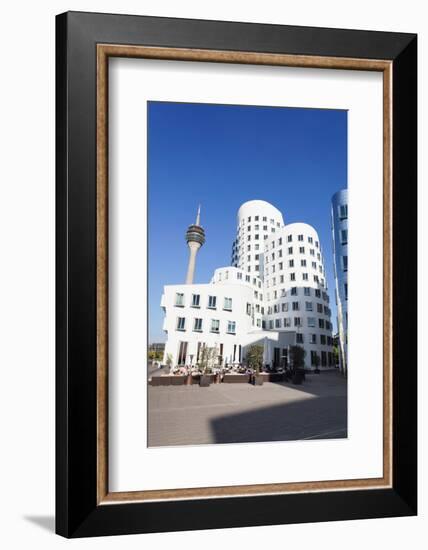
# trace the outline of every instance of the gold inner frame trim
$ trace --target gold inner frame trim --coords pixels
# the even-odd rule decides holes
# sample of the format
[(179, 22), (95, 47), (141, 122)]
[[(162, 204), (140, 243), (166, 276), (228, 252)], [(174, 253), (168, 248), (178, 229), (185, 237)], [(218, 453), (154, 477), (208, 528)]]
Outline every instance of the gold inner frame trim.
[[(272, 494), (385, 488), (392, 486), (392, 281), (392, 78), (392, 61), (296, 55), (175, 48), (97, 44), (97, 260), (97, 503), (104, 506), (110, 503), (233, 497)], [(378, 478), (263, 484), (232, 486), (121, 492), (109, 492), (108, 485), (108, 61), (109, 57), (120, 57), (281, 66), (292, 67), (374, 71), (383, 72), (383, 325), (383, 476)]]

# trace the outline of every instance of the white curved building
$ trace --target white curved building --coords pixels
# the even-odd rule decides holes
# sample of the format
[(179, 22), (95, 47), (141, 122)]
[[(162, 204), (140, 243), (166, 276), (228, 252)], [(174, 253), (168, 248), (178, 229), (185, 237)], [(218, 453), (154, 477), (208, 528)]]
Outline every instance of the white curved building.
[(315, 368), (319, 362), (321, 368), (333, 367), (331, 314), (322, 253), (318, 235), (314, 228), (304, 223), (284, 224), (282, 213), (270, 203), (260, 200), (251, 200), (240, 206), (237, 216), (237, 233), (232, 248), (232, 265), (216, 269), (209, 284), (165, 285), (161, 305), (165, 312), (164, 328), (168, 336), (165, 348), (165, 358), (170, 353), (175, 364), (193, 364), (197, 362), (201, 346), (205, 344), (219, 348), (219, 363), (237, 363), (245, 360), (245, 348), (255, 342), (264, 344), (264, 362), (271, 367), (281, 367), (287, 359), (289, 345), (300, 344), (306, 351), (305, 368)]
[(260, 200), (251, 200), (242, 204), (237, 213), (237, 229), (236, 238), (233, 243), (232, 248), (232, 265), (240, 268), (249, 273), (259, 276), (263, 280), (263, 265), (262, 261), (263, 247), (265, 240), (272, 236), (282, 228), (284, 224), (283, 216), (280, 211), (268, 202)]

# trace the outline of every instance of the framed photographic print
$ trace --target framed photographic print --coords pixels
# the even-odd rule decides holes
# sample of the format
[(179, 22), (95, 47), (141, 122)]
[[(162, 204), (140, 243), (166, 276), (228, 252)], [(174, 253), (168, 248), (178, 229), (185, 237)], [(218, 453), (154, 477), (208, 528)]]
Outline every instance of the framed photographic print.
[(416, 35), (407, 34), (69, 12), (57, 18), (57, 533), (73, 537), (416, 515)]

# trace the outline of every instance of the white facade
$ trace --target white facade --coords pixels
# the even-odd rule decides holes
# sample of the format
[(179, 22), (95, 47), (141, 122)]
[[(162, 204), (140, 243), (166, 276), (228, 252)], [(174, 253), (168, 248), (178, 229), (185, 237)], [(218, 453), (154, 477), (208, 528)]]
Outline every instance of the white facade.
[(264, 343), (264, 363), (276, 367), (284, 364), (284, 359), (288, 354), (288, 346), (297, 343), (306, 349), (306, 368), (315, 368), (318, 356), (321, 368), (333, 366), (332, 339), (328, 291), (326, 286), (324, 264), (319, 238), (315, 229), (304, 223), (284, 225), (282, 213), (267, 202), (258, 200), (244, 203), (239, 209), (237, 219), (237, 234), (233, 245), (232, 266), (216, 269), (209, 284), (185, 284), (165, 286), (161, 304), (165, 312), (164, 329), (167, 333), (164, 361), (170, 353), (174, 364), (197, 364), (201, 346), (217, 347), (221, 364), (236, 364), (245, 360), (245, 348), (252, 343)]

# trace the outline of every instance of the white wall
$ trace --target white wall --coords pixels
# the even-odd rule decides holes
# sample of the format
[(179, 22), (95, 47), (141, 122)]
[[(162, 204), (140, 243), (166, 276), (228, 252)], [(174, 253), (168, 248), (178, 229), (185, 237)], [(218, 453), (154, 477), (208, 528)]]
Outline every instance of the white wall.
[[(52, 535), (54, 500), (54, 171), (54, 15), (67, 9), (197, 18), (238, 20), (282, 24), (371, 29), (420, 33), (420, 87), (426, 82), (427, 37), (428, 23), (421, 0), (410, 0), (406, 3), (383, 0), (347, 3), (339, 0), (294, 2), (227, 0), (205, 3), (194, 0), (94, 1), (58, 0), (41, 2), (8, 2), (3, 5), (1, 18), (2, 78), (0, 109), (0, 133), (2, 157), (0, 165), (0, 244), (1, 248), (0, 291), (0, 361), (2, 376), (0, 387), (0, 428), (1, 437), (0, 500), (0, 544), (6, 549), (71, 547), (76, 548), (141, 548), (142, 544), (153, 549), (170, 547), (191, 549), (239, 546), (248, 549), (271, 546), (287, 546), (354, 550), (380, 543), (387, 549), (424, 548), (428, 524), (426, 505), (427, 488), (425, 468), (421, 473), (420, 517), (413, 518), (267, 527), (84, 540), (69, 542)], [(420, 213), (427, 211), (426, 194), (421, 185)], [(420, 396), (427, 390), (425, 373), (420, 369)], [(420, 465), (426, 460), (426, 438), (420, 444)], [(419, 326), (421, 351), (425, 351), (422, 321)], [(420, 280), (426, 279), (425, 266), (420, 261)], [(421, 414), (426, 418), (427, 405), (420, 399)], [(426, 122), (426, 107), (421, 105), (421, 121)], [(419, 426), (420, 437), (427, 429), (422, 421)], [(422, 166), (424, 145), (420, 140), (420, 157)], [(420, 182), (426, 180), (426, 174), (420, 169)], [(421, 238), (419, 245), (421, 253), (426, 246)], [(420, 214), (421, 230), (426, 227)], [(421, 135), (427, 126), (420, 124)], [(421, 303), (420, 316), (425, 309)]]

